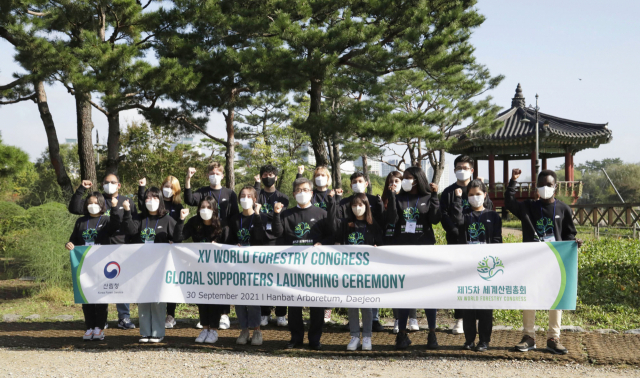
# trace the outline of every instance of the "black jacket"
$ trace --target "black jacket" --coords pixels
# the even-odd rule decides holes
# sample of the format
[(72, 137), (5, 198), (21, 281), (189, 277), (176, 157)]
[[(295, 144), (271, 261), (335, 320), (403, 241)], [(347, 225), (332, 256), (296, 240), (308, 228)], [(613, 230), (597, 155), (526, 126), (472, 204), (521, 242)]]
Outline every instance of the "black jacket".
[[(425, 195), (402, 193), (396, 196), (396, 200), (393, 204), (389, 203), (386, 211), (390, 210), (389, 206), (397, 208), (395, 224), (395, 237), (396, 245), (435, 245), (435, 235), (432, 226), (440, 222), (441, 216), (439, 201), (436, 193), (429, 192)], [(406, 228), (407, 220), (415, 220), (417, 223), (415, 233), (407, 233)]]
[(333, 244), (333, 237), (332, 230), (334, 228), (330, 219), (335, 218), (335, 206), (332, 201), (331, 197), (327, 197), (330, 202), (329, 208), (330, 212), (333, 216), (328, 216), (326, 211), (319, 207), (313, 206), (303, 209), (297, 206), (283, 211), (280, 214), (274, 213), (273, 234), (279, 238), (279, 245), (313, 245), (318, 242), (324, 245)]
[(258, 246), (263, 245), (266, 238), (266, 233), (262, 223), (261, 215), (255, 213), (249, 216), (245, 216), (243, 213), (239, 213), (230, 219), (228, 226), (229, 231), (227, 244), (235, 245), (239, 244), (243, 246)]
[(263, 245), (276, 245), (278, 239), (273, 234), (272, 228), (274, 212), (273, 209), (275, 203), (279, 202), (283, 204), (283, 210), (287, 209), (289, 205), (289, 197), (277, 190), (272, 193), (267, 192), (263, 189), (260, 189), (260, 183), (256, 181), (255, 188), (258, 193), (258, 203), (262, 205), (260, 212), (262, 225), (265, 229), (265, 238), (263, 241)]
[(225, 221), (239, 213), (237, 194), (231, 189), (223, 187), (220, 189), (215, 190), (210, 187), (202, 187), (194, 192), (192, 189), (185, 189), (184, 193), (185, 203), (190, 206), (197, 206), (203, 197), (210, 196), (214, 197), (218, 201), (219, 209), (219, 216), (221, 220)]
[(115, 232), (121, 227), (121, 220), (119, 216), (115, 215), (111, 217), (106, 215), (96, 217), (84, 216), (76, 220), (69, 242), (79, 246), (93, 243), (96, 245), (106, 245), (110, 244), (110, 239)]
[[(451, 217), (450, 209), (455, 199), (455, 189), (462, 189), (462, 203), (463, 211), (470, 208), (468, 201), (467, 186), (460, 186), (456, 183), (453, 184), (444, 189), (440, 197), (440, 207), (442, 215), (442, 225), (446, 233), (447, 244), (458, 244), (459, 238), (459, 232)], [(488, 210), (493, 210), (493, 204), (488, 195), (486, 195), (484, 203), (484, 208)]]
[[(183, 208), (182, 204), (175, 204), (170, 200), (165, 200), (164, 203), (165, 208), (170, 216), (177, 222), (180, 218), (180, 213)], [(145, 198), (146, 188), (145, 186), (139, 186), (138, 191), (138, 206), (142, 211), (146, 206), (144, 198)]]
[(171, 241), (175, 243), (179, 243), (183, 240), (182, 231), (184, 224), (183, 220), (176, 221), (168, 215), (160, 217), (150, 215), (140, 220), (132, 220), (130, 212), (125, 211), (122, 228), (125, 229), (128, 235), (133, 235), (133, 243), (143, 243), (154, 240), (154, 243), (167, 243)]
[(466, 208), (463, 207), (463, 199), (460, 197), (456, 197), (450, 207), (451, 219), (454, 225), (459, 231), (459, 238), (456, 244), (479, 244), (502, 243), (502, 221), (500, 215), (496, 212), (492, 210), (486, 209), (482, 211), (473, 211), (470, 207)]

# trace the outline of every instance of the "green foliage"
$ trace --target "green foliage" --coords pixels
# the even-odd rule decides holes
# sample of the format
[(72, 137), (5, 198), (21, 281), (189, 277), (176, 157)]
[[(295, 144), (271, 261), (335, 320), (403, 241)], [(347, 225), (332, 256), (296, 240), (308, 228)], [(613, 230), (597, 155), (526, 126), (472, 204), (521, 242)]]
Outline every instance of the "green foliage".
[[(640, 202), (640, 164), (636, 163), (626, 163), (616, 164), (619, 159), (609, 159), (613, 162), (600, 161), (587, 162), (589, 166), (604, 166), (608, 175), (618, 190), (620, 194), (626, 202)], [(579, 203), (589, 204), (594, 203), (619, 203), (620, 199), (603, 172), (598, 168), (593, 170), (584, 170), (581, 178), (576, 177), (576, 179), (581, 179), (584, 185), (582, 197), (580, 198)]]

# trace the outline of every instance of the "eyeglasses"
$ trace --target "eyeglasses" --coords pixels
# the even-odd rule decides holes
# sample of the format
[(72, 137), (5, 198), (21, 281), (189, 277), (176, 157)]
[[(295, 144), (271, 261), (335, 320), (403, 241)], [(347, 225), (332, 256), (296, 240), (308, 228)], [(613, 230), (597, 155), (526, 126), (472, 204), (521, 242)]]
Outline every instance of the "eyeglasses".
[(305, 188), (303, 189), (296, 189), (294, 192), (294, 194), (297, 194), (302, 192), (304, 193), (308, 193), (312, 191), (311, 189)]

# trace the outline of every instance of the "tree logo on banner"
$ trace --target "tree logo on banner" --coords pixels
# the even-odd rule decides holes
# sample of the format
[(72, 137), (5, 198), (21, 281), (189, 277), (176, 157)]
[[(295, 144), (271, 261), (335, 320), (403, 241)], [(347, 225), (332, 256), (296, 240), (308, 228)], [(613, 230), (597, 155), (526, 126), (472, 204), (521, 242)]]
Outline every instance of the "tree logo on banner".
[(350, 234), (349, 233), (348, 240), (349, 244), (354, 245), (359, 245), (364, 244), (365, 239), (363, 234), (359, 232), (354, 232)]
[(492, 256), (488, 256), (483, 258), (478, 264), (477, 270), (481, 278), (488, 281), (495, 277), (499, 273), (504, 273), (503, 267), (505, 269), (503, 262), (497, 257)]
[(304, 237), (306, 234), (310, 232), (310, 227), (308, 223), (302, 222), (295, 227), (295, 228), (294, 232), (297, 237), (300, 238)]

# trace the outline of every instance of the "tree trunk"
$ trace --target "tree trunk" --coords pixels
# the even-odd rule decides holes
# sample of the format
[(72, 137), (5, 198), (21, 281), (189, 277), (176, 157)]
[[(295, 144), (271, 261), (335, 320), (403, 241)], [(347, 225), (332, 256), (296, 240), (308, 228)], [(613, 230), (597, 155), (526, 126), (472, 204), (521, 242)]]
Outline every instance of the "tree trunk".
[(118, 173), (119, 156), (120, 127), (119, 120), (119, 112), (114, 112), (110, 111), (107, 116), (108, 122), (107, 158), (105, 174), (111, 173), (116, 174)]
[(225, 157), (226, 161), (225, 166), (226, 186), (234, 191), (235, 185), (234, 158), (235, 156), (235, 136), (234, 123), (235, 111), (233, 106), (229, 106), (226, 114), (223, 113), (225, 119), (227, 135), (227, 141)]
[(91, 134), (93, 127), (91, 116), (92, 105), (89, 101), (89, 94), (76, 89), (75, 94), (77, 122), (78, 150), (81, 172), (81, 179), (93, 181), (95, 188), (97, 183), (94, 153)]
[(407, 148), (409, 153), (410, 161), (410, 166), (418, 166), (417, 161), (416, 154), (415, 156), (414, 144), (413, 146), (409, 140), (407, 143)]
[[(428, 153), (430, 164), (433, 169), (433, 176), (431, 182), (438, 184), (442, 175), (445, 165), (445, 152), (443, 148), (438, 151), (439, 158), (436, 159), (435, 152)], [(445, 185), (447, 184), (449, 183), (445, 183)]]
[(339, 146), (337, 139), (337, 134), (334, 134), (334, 136), (332, 139), (332, 145), (334, 160), (336, 163), (336, 169), (334, 175), (333, 184), (334, 182), (334, 188), (342, 188), (342, 184), (341, 167), (340, 169), (341, 161), (341, 156)]
[(333, 150), (331, 147), (332, 145), (332, 138), (328, 137), (326, 137), (326, 145), (328, 153), (329, 160), (331, 165), (331, 168), (332, 180), (334, 184), (333, 189), (338, 188), (335, 185), (336, 168), (334, 155)]
[(306, 127), (311, 139), (311, 143), (314, 153), (316, 161), (316, 166), (328, 166), (328, 155), (324, 145), (322, 133), (319, 122), (321, 117), (322, 83), (321, 79), (311, 79), (310, 102), (310, 108)]
[(363, 172), (365, 179), (369, 184), (367, 188), (367, 194), (372, 194), (372, 187), (369, 176), (368, 162), (368, 158), (366, 154), (362, 154), (364, 155), (361, 155), (363, 166)]
[(56, 174), (57, 181), (65, 194), (72, 195), (74, 191), (63, 160), (60, 154), (58, 138), (54, 123), (49, 109), (43, 81), (36, 81), (34, 84), (36, 95), (36, 101), (38, 108), (47, 136), (50, 160)]

